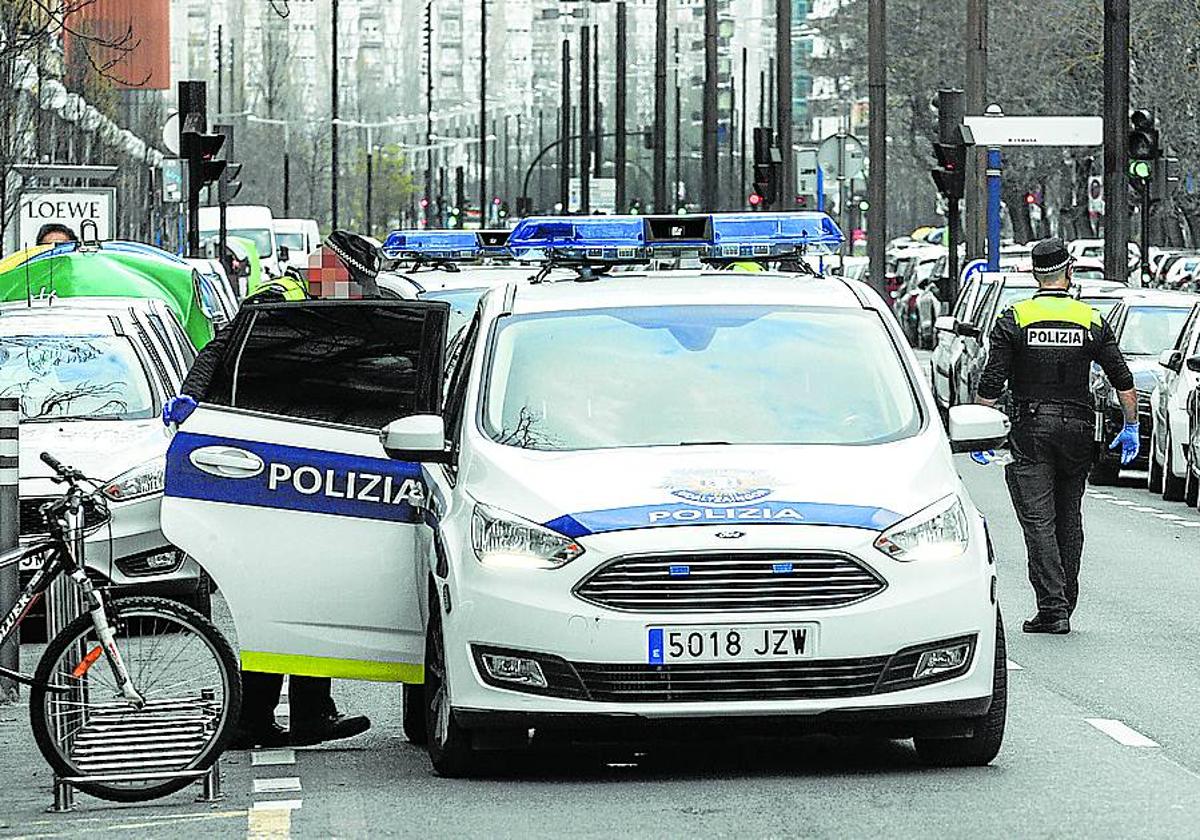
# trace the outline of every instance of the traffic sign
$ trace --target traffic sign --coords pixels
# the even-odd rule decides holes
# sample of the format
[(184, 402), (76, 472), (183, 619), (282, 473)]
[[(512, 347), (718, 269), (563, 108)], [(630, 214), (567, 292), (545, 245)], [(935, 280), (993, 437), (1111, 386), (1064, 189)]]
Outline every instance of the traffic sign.
[(1090, 146), (1101, 145), (1103, 141), (1103, 118), (1087, 116), (968, 116), (964, 118), (963, 136), (967, 143), (982, 146)]
[(180, 118), (178, 112), (173, 112), (168, 117), (162, 129), (162, 138), (164, 146), (170, 151), (172, 155), (178, 156), (180, 152), (179, 138), (180, 132)]
[[(865, 152), (863, 145), (859, 139), (852, 134), (839, 133), (825, 138), (820, 144), (817, 151), (817, 161), (827, 178), (834, 179), (841, 177), (852, 179), (859, 177), (864, 171)], [(845, 168), (843, 173), (843, 163)]]

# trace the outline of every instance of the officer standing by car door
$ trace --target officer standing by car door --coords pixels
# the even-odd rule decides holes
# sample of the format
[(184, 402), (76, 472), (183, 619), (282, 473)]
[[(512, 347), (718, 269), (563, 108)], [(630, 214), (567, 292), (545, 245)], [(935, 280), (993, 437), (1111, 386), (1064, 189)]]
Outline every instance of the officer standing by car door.
[(1018, 302), (1003, 312), (990, 334), (989, 358), (978, 388), (979, 403), (991, 406), (1002, 397), (1006, 381), (1011, 395), (1012, 432), (1009, 438), (1013, 460), (1006, 468), (1006, 481), (1026, 541), (1030, 580), (1036, 595), (1038, 613), (1022, 626), (1026, 633), (1069, 634), (1069, 619), (1076, 606), (1083, 539), (1081, 503), (1093, 454), (1094, 414), (1089, 391), (1090, 364), (1098, 363), (1119, 395), (1125, 418), (1124, 429), (1109, 448), (1121, 447), (1123, 465), (1135, 459), (1139, 448), (1136, 396), (1133, 378), (1110, 328), (1097, 311), (1069, 295), (1073, 261), (1061, 239), (1053, 238), (1038, 243), (1032, 250), (1033, 271), (1040, 288), (1032, 299)]

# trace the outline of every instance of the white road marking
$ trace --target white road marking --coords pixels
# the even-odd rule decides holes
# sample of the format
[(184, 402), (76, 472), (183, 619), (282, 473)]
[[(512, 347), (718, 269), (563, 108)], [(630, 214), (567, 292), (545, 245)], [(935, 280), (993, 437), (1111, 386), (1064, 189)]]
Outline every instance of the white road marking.
[(1098, 730), (1124, 746), (1145, 748), (1150, 747), (1159, 747), (1158, 743), (1136, 731), (1119, 720), (1111, 719), (1085, 719), (1085, 721)]
[(1107, 499), (1111, 504), (1130, 507), (1135, 505), (1136, 503), (1132, 501), (1114, 498)]
[(1191, 528), (1200, 528), (1200, 522), (1195, 522), (1182, 521), (1174, 523), (1180, 527)]
[(289, 811), (301, 809), (303, 800), (297, 799), (289, 800), (272, 800), (260, 801), (253, 803), (252, 810), (256, 811), (285, 810)]
[(1095, 491), (1086, 491), (1087, 495), (1099, 499), (1110, 499), (1114, 497), (1109, 494)]
[(278, 777), (276, 778), (257, 778), (253, 780), (253, 794), (296, 792), (301, 791), (301, 783), (299, 777)]
[(1006, 669), (1009, 671), (1016, 671), (1023, 670), (1022, 666), (1010, 659), (1006, 661)]
[(252, 751), (252, 766), (269, 766), (292, 765), (296, 762), (294, 749), (289, 748), (282, 748), (278, 749), (264, 749)]
[(257, 806), (248, 813), (247, 836), (251, 840), (288, 840), (291, 836), (291, 809), (275, 808), (260, 809)]
[(1150, 506), (1134, 505), (1130, 509), (1139, 512), (1152, 513), (1156, 513), (1161, 512), (1160, 509)]
[(1176, 514), (1170, 513), (1157, 513), (1154, 517), (1166, 520), (1181, 520), (1184, 518)]

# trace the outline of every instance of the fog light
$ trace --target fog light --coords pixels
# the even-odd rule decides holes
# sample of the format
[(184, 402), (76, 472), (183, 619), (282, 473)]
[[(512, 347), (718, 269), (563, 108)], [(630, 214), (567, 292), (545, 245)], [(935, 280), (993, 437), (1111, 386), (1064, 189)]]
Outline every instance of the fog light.
[(971, 648), (970, 643), (961, 643), (950, 646), (927, 651), (921, 654), (914, 672), (914, 680), (951, 671), (961, 668), (968, 660)]
[(485, 668), (490, 676), (498, 680), (543, 688), (547, 687), (548, 683), (537, 661), (525, 658), (513, 656), (486, 653), (481, 656)]

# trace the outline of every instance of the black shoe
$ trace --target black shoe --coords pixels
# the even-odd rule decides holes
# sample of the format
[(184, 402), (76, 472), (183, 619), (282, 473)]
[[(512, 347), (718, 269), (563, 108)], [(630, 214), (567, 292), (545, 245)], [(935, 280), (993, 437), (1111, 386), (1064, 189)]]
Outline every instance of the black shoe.
[(1047, 634), (1064, 635), (1070, 632), (1069, 619), (1064, 619), (1048, 620), (1036, 615), (1033, 619), (1027, 620), (1023, 623), (1023, 632), (1033, 634)]
[(363, 733), (370, 729), (370, 720), (365, 716), (348, 717), (340, 714), (334, 714), (324, 718), (318, 719), (315, 723), (301, 726), (293, 726), (291, 733), (291, 745), (296, 746), (309, 746), (329, 741), (349, 738)]
[(273, 748), (285, 747), (290, 745), (289, 733), (276, 723), (272, 722), (266, 726), (250, 728), (238, 728), (230, 744), (229, 749), (234, 750), (246, 750), (258, 747)]

